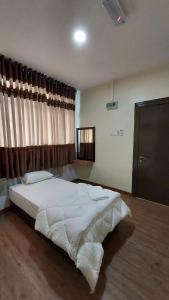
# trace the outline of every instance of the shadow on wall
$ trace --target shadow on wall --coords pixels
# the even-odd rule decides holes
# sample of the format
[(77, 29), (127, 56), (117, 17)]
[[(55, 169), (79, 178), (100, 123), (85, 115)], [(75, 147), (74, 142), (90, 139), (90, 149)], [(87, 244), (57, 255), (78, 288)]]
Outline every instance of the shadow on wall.
[(71, 165), (67, 165), (61, 168), (61, 173), (59, 174), (61, 174), (60, 178), (70, 181), (75, 180), (73, 179), (77, 179), (77, 176), (76, 171), (73, 165), (69, 164)]
[(74, 163), (74, 167), (78, 178), (81, 179), (87, 179), (89, 178), (93, 167), (93, 163), (89, 161), (77, 160)]
[(8, 207), (10, 203), (9, 202), (8, 192), (9, 180), (8, 182), (5, 178), (1, 178), (3, 179), (0, 179), (0, 210), (2, 210)]
[(18, 180), (16, 179), (7, 180), (6, 178), (2, 178), (1, 180), (0, 178), (0, 210), (4, 210), (2, 209), (7, 208), (10, 204), (8, 193), (8, 190), (9, 186), (13, 185), (14, 184), (18, 183)]

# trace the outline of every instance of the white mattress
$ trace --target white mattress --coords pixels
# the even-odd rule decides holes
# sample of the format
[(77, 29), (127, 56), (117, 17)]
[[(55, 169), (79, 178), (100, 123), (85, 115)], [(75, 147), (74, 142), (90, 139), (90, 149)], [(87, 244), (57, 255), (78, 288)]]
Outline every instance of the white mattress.
[(18, 184), (9, 188), (9, 193), (10, 199), (12, 202), (23, 210), (33, 218), (36, 219), (38, 209), (42, 202), (51, 198), (56, 197), (62, 201), (62, 197), (70, 197), (70, 195), (78, 193), (77, 192), (77, 185), (74, 183), (70, 182), (60, 179), (53, 177), (55, 178), (53, 178), (36, 183), (27, 185), (25, 184)]

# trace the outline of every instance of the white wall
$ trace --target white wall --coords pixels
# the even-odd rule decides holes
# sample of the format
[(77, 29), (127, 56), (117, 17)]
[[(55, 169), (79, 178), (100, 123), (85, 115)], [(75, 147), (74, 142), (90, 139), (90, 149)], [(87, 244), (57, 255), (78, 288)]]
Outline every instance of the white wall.
[[(114, 83), (114, 100), (119, 101), (119, 106), (118, 110), (112, 111), (106, 111), (106, 103), (112, 100), (113, 90), (113, 81), (97, 87), (86, 90), (81, 93), (81, 100), (80, 123), (81, 126), (96, 126), (96, 162), (92, 164), (88, 162), (76, 162), (76, 168), (78, 177), (127, 191), (131, 192), (132, 180), (132, 166), (133, 144), (134, 118), (134, 103), (163, 97), (169, 97), (169, 66), (155, 70), (126, 78), (127, 79), (116, 80)], [(124, 136), (112, 136), (110, 135), (119, 129), (124, 129)]]

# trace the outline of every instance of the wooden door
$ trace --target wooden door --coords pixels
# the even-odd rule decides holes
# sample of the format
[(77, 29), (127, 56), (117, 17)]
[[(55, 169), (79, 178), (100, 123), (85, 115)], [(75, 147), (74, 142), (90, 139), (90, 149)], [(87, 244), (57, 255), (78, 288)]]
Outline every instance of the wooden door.
[(156, 99), (158, 100), (147, 101), (135, 104), (135, 124), (134, 141), (133, 164), (133, 195), (142, 198), (169, 205), (169, 98)]

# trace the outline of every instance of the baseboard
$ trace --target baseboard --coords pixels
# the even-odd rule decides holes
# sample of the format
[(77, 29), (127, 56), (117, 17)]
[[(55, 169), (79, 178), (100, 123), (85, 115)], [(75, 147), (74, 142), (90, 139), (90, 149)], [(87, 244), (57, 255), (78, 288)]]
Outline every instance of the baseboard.
[(125, 191), (115, 188), (111, 187), (101, 184), (97, 183), (82, 179), (78, 178), (74, 180), (72, 181), (76, 183), (81, 183), (79, 182), (90, 184), (95, 186), (96, 185), (102, 186), (103, 188), (112, 190), (113, 191), (125, 194), (131, 196), (132, 196), (132, 193)]

